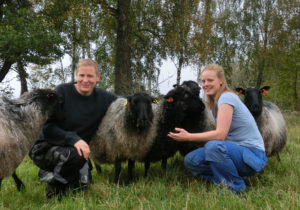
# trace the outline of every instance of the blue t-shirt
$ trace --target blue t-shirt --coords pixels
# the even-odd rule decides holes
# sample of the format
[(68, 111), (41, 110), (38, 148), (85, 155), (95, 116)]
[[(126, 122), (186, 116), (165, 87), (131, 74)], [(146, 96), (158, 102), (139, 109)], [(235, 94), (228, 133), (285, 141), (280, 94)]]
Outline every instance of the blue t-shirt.
[[(220, 97), (218, 101), (218, 108), (223, 104), (229, 104), (234, 108), (233, 112), (232, 121), (226, 140), (237, 144), (243, 146), (250, 148), (256, 148), (265, 151), (263, 139), (260, 133), (254, 118), (248, 109), (236, 94), (229, 92), (224, 92)], [(216, 112), (215, 105), (212, 110), (215, 120), (217, 120)]]

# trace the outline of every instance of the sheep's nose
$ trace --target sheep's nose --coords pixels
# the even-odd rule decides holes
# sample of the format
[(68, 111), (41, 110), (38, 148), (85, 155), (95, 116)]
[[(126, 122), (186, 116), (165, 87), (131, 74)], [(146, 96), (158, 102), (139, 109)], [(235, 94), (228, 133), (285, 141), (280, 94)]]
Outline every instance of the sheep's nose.
[(259, 110), (260, 108), (258, 104), (253, 104), (255, 105), (250, 105), (250, 109), (253, 110)]
[(149, 122), (147, 118), (140, 118), (138, 122), (139, 124), (140, 125), (144, 127), (145, 126), (149, 125)]

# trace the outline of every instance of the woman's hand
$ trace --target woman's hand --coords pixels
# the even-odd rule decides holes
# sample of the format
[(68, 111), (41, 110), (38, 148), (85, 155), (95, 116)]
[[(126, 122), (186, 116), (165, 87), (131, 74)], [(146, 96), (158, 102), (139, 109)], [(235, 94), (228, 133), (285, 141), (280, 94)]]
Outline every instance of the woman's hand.
[(81, 139), (82, 140), (77, 141), (74, 145), (75, 149), (76, 148), (79, 155), (80, 156), (82, 156), (87, 160), (90, 154), (90, 150), (89, 146), (85, 141)]
[(186, 129), (179, 128), (175, 128), (175, 131), (177, 131), (176, 133), (172, 132), (169, 132), (168, 136), (173, 139), (177, 141), (188, 141), (190, 136), (190, 133), (185, 130)]

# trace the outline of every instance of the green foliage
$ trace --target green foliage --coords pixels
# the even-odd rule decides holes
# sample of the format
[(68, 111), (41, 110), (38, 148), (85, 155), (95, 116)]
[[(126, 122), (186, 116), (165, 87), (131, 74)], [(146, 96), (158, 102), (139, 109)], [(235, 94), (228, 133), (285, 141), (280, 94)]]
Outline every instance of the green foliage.
[[(269, 85), (273, 88), (267, 98), (279, 105), (283, 109), (300, 110), (299, 94), (300, 90), (299, 76), (300, 50), (300, 12), (298, 0), (235, 1), (207, 0), (181, 0), (153, 1), (141, 0), (139, 1), (130, 1), (130, 10), (127, 15), (130, 28), (126, 40), (130, 40), (130, 57), (117, 66), (128, 66), (132, 79), (132, 92), (141, 91), (146, 91), (151, 94), (158, 95), (158, 78), (165, 70), (160, 68), (162, 61), (171, 58), (175, 64), (178, 72), (178, 83), (181, 75), (181, 69), (188, 65), (195, 67), (198, 71), (209, 63), (218, 63), (224, 67), (229, 84), (232, 88), (239, 86), (245, 87)], [(10, 63), (20, 62), (26, 67), (31, 62), (39, 65), (52, 64), (62, 55), (61, 51), (71, 57), (71, 64), (66, 69), (67, 81), (71, 81), (77, 64), (80, 59), (88, 57), (95, 59), (99, 64), (102, 74), (100, 86), (114, 91), (117, 61), (125, 56), (117, 57), (118, 51), (117, 47), (118, 15), (118, 1), (114, 0), (64, 0), (51, 0), (45, 1), (39, 0), (9, 1), (5, 0), (0, 2), (0, 67)], [(42, 75), (43, 71), (35, 73)], [(131, 80), (126, 83), (131, 84)]]
[(62, 55), (59, 45), (61, 38), (41, 14), (34, 11), (30, 5), (25, 5), (29, 7), (12, 8), (10, 4), (1, 8), (2, 15), (0, 23), (0, 59), (14, 61), (20, 60), (26, 63), (44, 64), (48, 64), (55, 59)]
[(220, 188), (214, 185), (192, 177), (185, 169), (183, 165), (183, 158), (178, 154), (174, 157), (168, 160), (167, 170), (163, 171), (160, 167), (160, 163), (151, 164), (148, 177), (143, 179), (144, 166), (140, 163), (136, 163), (135, 174), (135, 179), (131, 184), (126, 184), (127, 175), (125, 162), (120, 177), (121, 181), (120, 185), (115, 185), (113, 181), (114, 173), (114, 169), (113, 165), (103, 165), (103, 170), (101, 174), (97, 174), (96, 170), (92, 170), (94, 182), (88, 191), (75, 194), (69, 194), (60, 202), (56, 199), (47, 201), (45, 195), (46, 184), (39, 182), (37, 177), (38, 169), (27, 156), (18, 168), (17, 173), (22, 179), (26, 186), (26, 191), (18, 192), (12, 178), (4, 179), (0, 193), (0, 209), (300, 209), (300, 199), (299, 195), (300, 191), (300, 153), (298, 152), (300, 148), (300, 132), (299, 128), (300, 117), (300, 113), (285, 113), (284, 116), (288, 126), (288, 142), (286, 147), (280, 156), (282, 162), (278, 162), (275, 157), (269, 158), (267, 165), (263, 173), (254, 176), (250, 178), (250, 186), (247, 187), (248, 191), (240, 196), (236, 196), (225, 188)]

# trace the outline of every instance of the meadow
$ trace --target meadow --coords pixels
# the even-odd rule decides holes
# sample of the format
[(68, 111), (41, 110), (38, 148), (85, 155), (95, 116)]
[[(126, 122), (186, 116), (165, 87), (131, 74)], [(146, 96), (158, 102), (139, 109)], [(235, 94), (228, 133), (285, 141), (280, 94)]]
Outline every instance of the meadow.
[(76, 194), (69, 194), (60, 201), (56, 199), (47, 200), (45, 195), (46, 183), (39, 181), (37, 175), (38, 169), (27, 156), (17, 170), (17, 174), (22, 180), (26, 186), (26, 190), (18, 192), (12, 178), (7, 178), (3, 180), (2, 187), (0, 193), (0, 209), (83, 209), (200, 209), (300, 209), (300, 113), (284, 113), (288, 128), (288, 142), (286, 147), (280, 156), (282, 161), (279, 163), (275, 157), (270, 157), (264, 172), (250, 178), (250, 182), (246, 192), (238, 196), (232, 193), (225, 188), (221, 188), (193, 177), (186, 171), (183, 165), (183, 158), (178, 154), (168, 160), (167, 170), (163, 171), (160, 167), (160, 162), (152, 164), (147, 178), (143, 178), (144, 168), (143, 163), (136, 163), (134, 181), (128, 184), (126, 183), (127, 177), (127, 166), (123, 163), (119, 186), (113, 183), (114, 173), (114, 168), (110, 165), (102, 165), (102, 174), (97, 174), (96, 169), (92, 170), (94, 183), (90, 187), (88, 191), (80, 192)]

